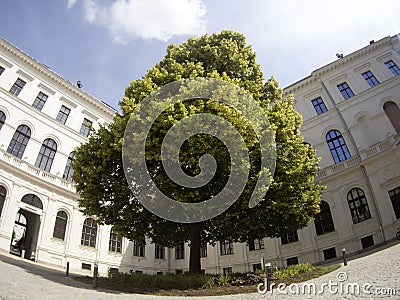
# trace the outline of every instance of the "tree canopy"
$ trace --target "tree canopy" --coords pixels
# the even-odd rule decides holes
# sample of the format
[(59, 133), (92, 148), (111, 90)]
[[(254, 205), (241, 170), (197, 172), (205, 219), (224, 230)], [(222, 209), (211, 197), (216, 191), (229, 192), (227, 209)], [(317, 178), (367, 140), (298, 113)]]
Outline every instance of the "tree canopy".
[[(183, 242), (190, 242), (191, 252), (189, 268), (191, 272), (200, 272), (200, 245), (225, 240), (243, 242), (258, 238), (277, 237), (306, 226), (319, 209), (321, 186), (314, 182), (316, 158), (314, 150), (304, 142), (300, 132), (302, 116), (294, 110), (292, 97), (284, 98), (276, 80), (272, 77), (265, 82), (260, 66), (256, 62), (256, 55), (242, 34), (230, 31), (190, 39), (179, 45), (169, 44), (165, 57), (153, 67), (140, 79), (131, 81), (120, 104), (122, 113), (115, 116), (113, 123), (92, 133), (88, 142), (77, 149), (73, 164), (76, 189), (80, 196), (79, 205), (84, 214), (94, 216), (102, 223), (113, 225), (115, 230), (131, 240), (141, 240), (146, 234), (154, 243), (171, 248)], [(156, 119), (146, 140), (146, 161), (151, 178), (156, 180), (160, 189), (178, 201), (192, 203), (206, 200), (220, 191), (228, 179), (231, 168), (229, 154), (221, 141), (207, 134), (198, 134), (187, 139), (180, 148), (179, 161), (181, 167), (188, 176), (196, 176), (199, 172), (199, 158), (206, 153), (212, 155), (217, 162), (217, 169), (211, 183), (200, 189), (187, 189), (172, 182), (163, 170), (160, 149), (165, 134), (172, 126), (186, 117), (201, 113), (213, 114), (222, 117), (232, 124), (244, 139), (249, 153), (250, 170), (246, 187), (237, 201), (222, 214), (204, 222), (191, 224), (172, 222), (156, 216), (143, 207), (133, 195), (125, 178), (122, 159), (122, 148), (126, 125), (133, 112), (146, 96), (167, 84), (181, 79), (199, 77), (215, 78), (235, 84), (251, 95), (263, 109), (271, 125), (276, 144), (276, 167), (271, 184), (262, 201), (253, 208), (249, 208), (248, 202), (260, 172), (260, 147), (257, 137), (248, 120), (233, 108), (210, 99), (195, 99), (181, 102), (169, 108)]]

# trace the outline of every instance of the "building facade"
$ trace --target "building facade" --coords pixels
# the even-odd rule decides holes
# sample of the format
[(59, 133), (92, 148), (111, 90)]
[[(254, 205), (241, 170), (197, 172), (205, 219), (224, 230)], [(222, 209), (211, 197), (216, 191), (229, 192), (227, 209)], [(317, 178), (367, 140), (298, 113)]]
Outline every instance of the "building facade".
[[(280, 238), (268, 238), (241, 243), (225, 241), (202, 248), (202, 268), (208, 273), (247, 272), (260, 268), (261, 258), (277, 266), (306, 262), (318, 264), (338, 259), (344, 247), (348, 253), (358, 253), (383, 244), (395, 238), (396, 227), (400, 226), (400, 75), (400, 48), (399, 35), (382, 39), (337, 60), (315, 71), (309, 76), (284, 89), (284, 94), (294, 94), (295, 107), (303, 117), (302, 133), (306, 142), (315, 148), (320, 159), (317, 180), (327, 187), (322, 196), (321, 211), (307, 227)], [(92, 273), (94, 263), (98, 264), (100, 274), (105, 275), (109, 269), (149, 273), (179, 273), (188, 270), (189, 247), (186, 243), (173, 248), (160, 247), (148, 241), (128, 241), (112, 231), (111, 226), (98, 225), (95, 219), (82, 214), (77, 207), (77, 195), (71, 182), (72, 170), (69, 165), (74, 158), (74, 148), (87, 141), (89, 129), (112, 122), (115, 110), (84, 92), (80, 87), (69, 82), (4, 40), (0, 38), (0, 251), (14, 254), (36, 261), (65, 268), (68, 261), (72, 272)]]

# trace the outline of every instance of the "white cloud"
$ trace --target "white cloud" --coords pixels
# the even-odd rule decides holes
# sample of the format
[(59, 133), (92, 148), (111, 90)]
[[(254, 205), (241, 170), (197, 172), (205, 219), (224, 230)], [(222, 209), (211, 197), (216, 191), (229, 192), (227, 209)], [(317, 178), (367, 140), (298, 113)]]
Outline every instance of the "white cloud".
[(162, 41), (166, 41), (175, 35), (200, 35), (206, 32), (205, 22), (203, 18), (206, 12), (205, 4), (200, 0), (116, 0), (110, 5), (99, 4), (98, 1), (90, 0), (85, 0), (84, 4), (85, 16), (88, 22), (108, 28), (116, 41), (121, 43), (139, 38), (146, 39), (156, 39)]
[(67, 9), (68, 7), (68, 9), (73, 7), (75, 4), (77, 0), (68, 0)]

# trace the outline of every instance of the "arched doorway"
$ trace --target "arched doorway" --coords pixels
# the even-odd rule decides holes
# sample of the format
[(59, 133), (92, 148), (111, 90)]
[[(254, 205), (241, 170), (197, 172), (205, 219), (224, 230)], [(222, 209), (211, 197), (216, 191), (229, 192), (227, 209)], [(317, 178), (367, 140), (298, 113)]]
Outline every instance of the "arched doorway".
[(21, 207), (17, 213), (15, 220), (11, 242), (10, 247), (10, 253), (15, 255), (22, 256), (27, 259), (35, 260), (40, 226), (40, 216), (43, 205), (40, 199), (36, 195), (28, 194), (21, 199)]
[(10, 248), (10, 253), (16, 255), (21, 256), (22, 252), (22, 250), (25, 250), (25, 239), (27, 224), (27, 220), (24, 214), (20, 211), (19, 211), (16, 216), (12, 236)]

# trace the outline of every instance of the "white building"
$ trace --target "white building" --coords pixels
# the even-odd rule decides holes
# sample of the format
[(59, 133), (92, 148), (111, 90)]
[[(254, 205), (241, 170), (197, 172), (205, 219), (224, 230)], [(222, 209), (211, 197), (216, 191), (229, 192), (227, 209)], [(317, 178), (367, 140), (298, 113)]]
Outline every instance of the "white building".
[[(321, 263), (339, 258), (343, 247), (349, 253), (357, 253), (394, 239), (396, 227), (400, 225), (400, 109), (400, 48), (399, 35), (382, 39), (316, 70), (309, 76), (284, 89), (285, 94), (295, 94), (296, 108), (303, 116), (302, 132), (306, 142), (314, 147), (321, 158), (317, 180), (328, 187), (322, 195), (322, 211), (309, 226), (280, 239), (255, 240), (247, 244), (224, 242), (202, 249), (202, 267), (209, 273), (252, 271), (260, 266), (261, 257), (279, 266), (300, 262)], [(87, 140), (88, 127), (111, 122), (116, 110), (97, 100), (5, 41), (0, 38), (0, 251), (13, 253), (40, 262), (63, 267), (69, 262), (71, 271), (91, 272), (95, 263), (99, 265), (100, 274), (105, 274), (109, 268), (149, 273), (181, 272), (188, 269), (189, 247), (185, 245), (172, 249), (158, 247), (148, 241), (144, 247), (120, 238), (109, 226), (97, 226), (94, 219), (83, 216), (77, 208), (77, 197), (70, 179), (72, 171), (69, 167), (74, 148)]]

